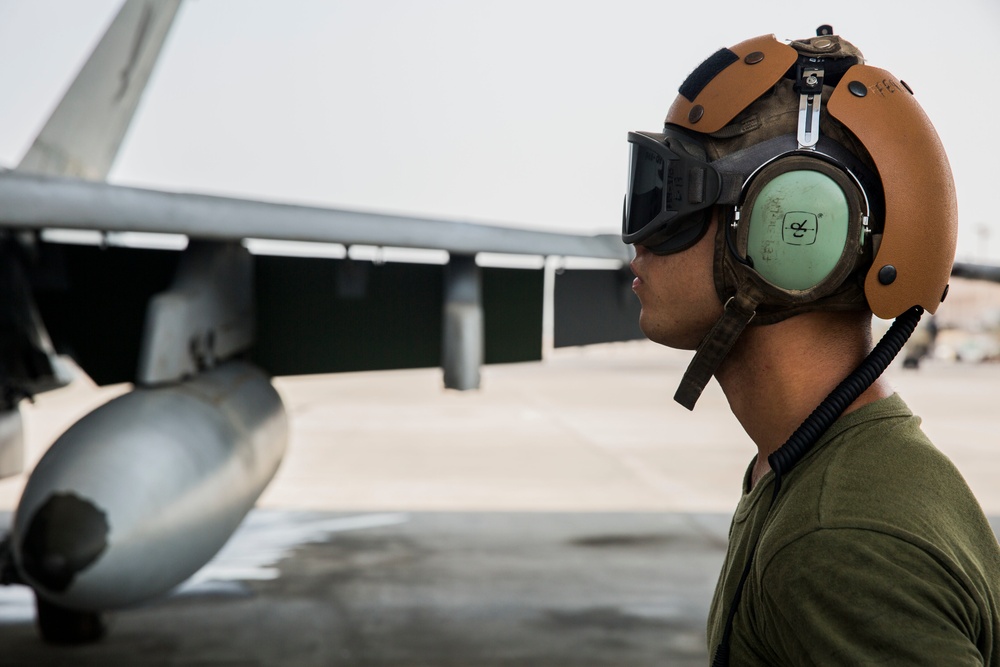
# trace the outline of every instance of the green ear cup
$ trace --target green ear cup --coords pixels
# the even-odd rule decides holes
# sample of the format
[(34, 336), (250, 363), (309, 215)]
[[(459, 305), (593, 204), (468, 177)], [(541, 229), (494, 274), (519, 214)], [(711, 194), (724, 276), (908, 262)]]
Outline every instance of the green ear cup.
[(782, 173), (762, 183), (752, 199), (744, 204), (750, 206), (747, 235), (746, 257), (752, 261), (753, 269), (774, 286), (791, 291), (809, 290), (823, 282), (839, 264), (847, 244), (851, 217), (851, 208), (842, 186), (829, 175), (816, 170), (800, 168)]

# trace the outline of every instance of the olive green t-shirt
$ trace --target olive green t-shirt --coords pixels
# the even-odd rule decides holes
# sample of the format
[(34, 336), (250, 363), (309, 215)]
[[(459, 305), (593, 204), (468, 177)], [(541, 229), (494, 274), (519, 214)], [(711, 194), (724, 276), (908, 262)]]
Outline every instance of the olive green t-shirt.
[(733, 595), (758, 532), (763, 529), (735, 618), (730, 646), (730, 665), (742, 665), (1000, 665), (1000, 547), (980, 507), (956, 467), (931, 444), (900, 397), (895, 394), (841, 417), (792, 471), (784, 476), (779, 494), (769, 514), (774, 478), (770, 471), (748, 493), (749, 473), (731, 526), (727, 556), (712, 603), (708, 627), (709, 652), (712, 657), (722, 636)]

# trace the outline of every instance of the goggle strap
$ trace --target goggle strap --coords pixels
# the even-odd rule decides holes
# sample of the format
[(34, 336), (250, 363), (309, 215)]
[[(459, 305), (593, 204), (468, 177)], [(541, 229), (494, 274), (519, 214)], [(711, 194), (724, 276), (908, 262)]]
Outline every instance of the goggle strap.
[(738, 205), (741, 201), (743, 188), (751, 174), (761, 165), (771, 160), (777, 155), (796, 150), (795, 138), (785, 135), (749, 147), (711, 163), (711, 167), (718, 173), (720, 181), (720, 195), (714, 203), (718, 205)]
[(746, 178), (746, 174), (736, 173), (720, 173), (720, 180), (721, 184), (719, 197), (715, 203), (719, 205), (736, 205), (740, 203), (743, 189)]
[[(720, 180), (720, 194), (715, 203), (721, 205), (740, 205), (743, 190), (748, 179), (763, 165), (767, 164), (777, 157), (797, 151), (796, 137), (790, 135), (783, 135), (733, 153), (711, 163), (711, 167), (718, 172)], [(838, 144), (824, 138), (820, 138), (817, 145), (817, 153), (831, 157), (849, 170), (857, 178), (861, 179), (863, 189), (867, 188), (872, 179), (868, 177), (868, 170), (854, 157)]]
[(798, 147), (795, 136), (786, 134), (749, 146), (710, 163), (712, 167), (718, 171), (722, 176), (741, 177), (745, 180), (762, 166), (779, 156), (796, 151)]
[(693, 204), (702, 204), (706, 198), (705, 194), (706, 168), (695, 167), (688, 170), (688, 201)]
[(764, 300), (765, 295), (751, 283), (747, 284), (726, 302), (723, 316), (719, 319), (701, 343), (688, 367), (674, 396), (674, 400), (689, 410), (693, 409), (703, 390), (746, 327), (755, 315), (757, 306)]

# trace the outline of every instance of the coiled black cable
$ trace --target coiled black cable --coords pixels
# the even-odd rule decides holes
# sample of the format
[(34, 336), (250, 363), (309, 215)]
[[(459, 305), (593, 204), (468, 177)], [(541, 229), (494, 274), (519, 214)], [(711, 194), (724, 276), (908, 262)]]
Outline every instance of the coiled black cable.
[[(871, 352), (851, 374), (840, 383), (806, 419), (780, 448), (768, 456), (768, 462), (774, 474), (773, 491), (767, 513), (772, 509), (781, 487), (782, 478), (806, 455), (824, 433), (852, 402), (873, 384), (898, 354), (914, 330), (924, 311), (921, 306), (914, 306), (896, 318), (890, 328)], [(756, 537), (728, 611), (726, 625), (720, 642), (716, 648), (711, 667), (728, 667), (730, 642), (735, 616), (764, 525)]]

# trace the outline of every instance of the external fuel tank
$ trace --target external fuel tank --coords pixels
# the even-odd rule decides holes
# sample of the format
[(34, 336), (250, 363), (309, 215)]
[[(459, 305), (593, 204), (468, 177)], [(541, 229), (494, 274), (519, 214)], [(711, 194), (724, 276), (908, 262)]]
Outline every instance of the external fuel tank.
[(12, 541), (14, 563), (19, 575), (47, 601), (69, 609), (96, 611), (126, 607), (162, 595), (195, 573), (225, 544), (277, 470), (286, 446), (288, 421), (280, 398), (264, 372), (242, 361), (230, 361), (186, 381), (166, 386), (136, 389), (94, 410), (67, 430), (45, 454), (30, 476), (14, 518)]

